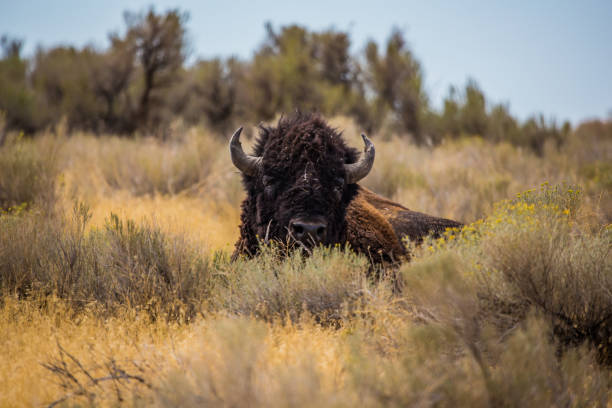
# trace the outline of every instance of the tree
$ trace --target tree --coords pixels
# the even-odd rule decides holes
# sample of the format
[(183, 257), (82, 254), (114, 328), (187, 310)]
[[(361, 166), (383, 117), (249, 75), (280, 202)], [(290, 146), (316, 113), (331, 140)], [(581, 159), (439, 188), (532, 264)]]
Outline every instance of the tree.
[(184, 24), (189, 16), (176, 10), (171, 10), (162, 15), (156, 14), (152, 8), (145, 15), (129, 13), (124, 15), (128, 30), (126, 36), (126, 40), (135, 51), (138, 59), (143, 81), (142, 89), (135, 115), (135, 125), (146, 128), (156, 125), (152, 119), (151, 111), (162, 103), (156, 94), (160, 90), (168, 87), (176, 80), (178, 72), (181, 68), (186, 55), (186, 40)]
[(366, 63), (365, 74), (367, 83), (376, 96), (376, 102), (377, 108), (381, 115), (390, 110), (394, 114), (396, 121), (404, 131), (410, 132), (418, 144), (423, 143), (421, 128), (422, 117), (428, 102), (423, 91), (422, 76), (420, 65), (406, 45), (402, 32), (396, 29), (392, 33), (386, 44), (385, 55), (380, 55), (378, 46), (373, 40), (368, 43), (365, 50)]
[(486, 100), (484, 94), (474, 80), (469, 79), (465, 89), (465, 102), (461, 109), (461, 128), (464, 133), (486, 137), (488, 121), (486, 107)]
[(39, 126), (45, 126), (53, 124), (63, 117), (67, 119), (69, 127), (77, 127), (83, 129), (97, 129), (101, 117), (102, 107), (93, 90), (93, 84), (91, 78), (91, 68), (98, 60), (98, 53), (88, 46), (80, 50), (73, 47), (59, 46), (47, 50), (39, 48), (35, 56), (34, 67), (31, 76), (32, 85), (36, 94), (36, 107), (38, 114)]
[(208, 126), (221, 132), (228, 131), (232, 124), (235, 114), (237, 94), (237, 80), (233, 76), (237, 61), (231, 60), (226, 63), (219, 59), (199, 61), (195, 66), (190, 69), (191, 80), (189, 82), (192, 95), (189, 102), (191, 106), (187, 107), (190, 122), (197, 122), (203, 119)]
[(316, 62), (322, 79), (331, 85), (341, 85), (348, 87), (353, 79), (352, 74), (352, 64), (350, 52), (350, 40), (348, 34), (344, 32), (339, 32), (332, 30), (328, 30), (320, 33), (314, 33), (312, 37), (314, 56)]
[(2, 57), (0, 60), (0, 111), (3, 111), (5, 116), (4, 120), (6, 129), (19, 129), (27, 132), (31, 132), (35, 130), (36, 126), (33, 107), (34, 103), (34, 95), (27, 84), (28, 62), (21, 57), (21, 52), (23, 45), (23, 41), (3, 35), (0, 39), (0, 48), (2, 52)]
[(104, 107), (102, 115), (105, 130), (124, 132), (131, 128), (131, 106), (129, 98), (128, 89), (133, 77), (136, 51), (134, 46), (128, 41), (112, 33), (109, 37), (111, 46), (106, 52), (96, 55), (94, 64), (90, 67), (93, 92), (103, 101)]
[[(282, 27), (279, 33), (275, 32), (270, 23), (266, 24), (267, 38), (263, 46), (258, 53), (254, 66), (256, 82), (256, 86), (264, 85), (277, 94), (272, 97), (277, 100), (278, 110), (288, 112), (296, 109), (309, 110), (317, 109), (320, 105), (321, 99), (316, 91), (316, 85), (318, 78), (311, 33), (305, 28), (297, 25)], [(271, 87), (262, 80), (262, 74), (270, 75), (271, 79), (277, 83)]]

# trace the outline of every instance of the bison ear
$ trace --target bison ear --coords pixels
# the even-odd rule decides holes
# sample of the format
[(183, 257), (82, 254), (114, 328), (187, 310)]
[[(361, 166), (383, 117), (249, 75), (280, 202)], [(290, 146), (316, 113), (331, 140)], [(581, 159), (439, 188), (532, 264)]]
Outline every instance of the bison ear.
[(371, 170), (373, 166), (375, 155), (375, 148), (373, 143), (369, 140), (365, 134), (361, 134), (364, 144), (364, 150), (363, 157), (355, 163), (344, 165), (346, 176), (346, 180), (347, 184), (351, 184), (356, 183), (367, 176)]
[(240, 141), (240, 135), (243, 128), (241, 126), (232, 136), (230, 142), (230, 152), (232, 163), (243, 173), (250, 176), (257, 174), (262, 165), (262, 157), (247, 155), (243, 150)]

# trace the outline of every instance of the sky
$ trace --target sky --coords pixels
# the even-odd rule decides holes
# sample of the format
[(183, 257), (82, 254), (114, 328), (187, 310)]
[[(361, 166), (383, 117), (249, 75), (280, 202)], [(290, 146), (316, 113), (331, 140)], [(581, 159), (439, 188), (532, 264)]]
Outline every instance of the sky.
[(0, 0), (0, 33), (24, 39), (26, 55), (32, 55), (38, 46), (48, 47), (59, 44), (108, 46), (108, 32), (124, 30), (123, 11), (145, 11), (151, 4), (157, 12), (178, 8), (189, 13), (187, 27), (191, 53), (190, 59), (233, 56), (249, 59), (265, 37), (265, 22), (271, 22), (276, 29), (295, 22), (312, 30), (335, 29), (350, 33), (353, 53), (361, 53), (370, 38), (383, 45), (394, 27), (403, 30), (410, 48), (421, 63), (425, 76), (425, 87), (434, 107), (440, 107), (451, 85), (462, 88), (470, 78), (477, 82), (491, 103), (506, 103), (512, 113), (523, 119), (535, 113), (560, 122), (568, 120), (575, 124), (589, 118), (612, 118), (612, 0), (570, 1), (566, 0), (464, 1), (402, 1), (314, 0), (295, 2), (287, 0), (186, 1), (164, 0), (155, 1), (127, 0)]

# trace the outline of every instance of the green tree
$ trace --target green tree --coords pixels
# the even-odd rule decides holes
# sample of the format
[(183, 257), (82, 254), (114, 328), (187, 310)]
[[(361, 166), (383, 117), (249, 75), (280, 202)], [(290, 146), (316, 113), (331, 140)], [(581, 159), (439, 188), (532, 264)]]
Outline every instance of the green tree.
[(55, 123), (62, 117), (66, 117), (69, 126), (87, 129), (97, 129), (102, 115), (102, 107), (95, 95), (91, 78), (91, 68), (98, 60), (96, 51), (89, 47), (79, 50), (73, 47), (59, 46), (48, 50), (38, 49), (34, 62), (34, 69), (32, 73), (32, 82), (36, 97), (36, 107), (39, 117), (39, 126), (45, 126)]
[(207, 125), (222, 132), (229, 130), (235, 115), (237, 92), (237, 81), (233, 78), (232, 63), (227, 63), (217, 58), (210, 60), (203, 60), (198, 62), (190, 71), (192, 78), (192, 84), (191, 88), (192, 93), (191, 102), (192, 106), (188, 109), (192, 122), (199, 122), (203, 118)]
[(474, 135), (486, 136), (487, 132), (487, 127), (488, 121), (486, 107), (486, 99), (484, 94), (474, 80), (470, 79), (466, 85), (464, 97), (464, 103), (459, 112), (461, 123), (461, 132)]
[(392, 113), (396, 122), (400, 125), (400, 129), (411, 133), (417, 143), (422, 144), (424, 140), (422, 130), (422, 119), (427, 107), (427, 99), (423, 89), (423, 79), (420, 65), (407, 46), (402, 32), (395, 28), (387, 42), (384, 55), (380, 54), (377, 44), (373, 40), (368, 43), (365, 50), (366, 63), (365, 74), (365, 80), (376, 96), (377, 109), (380, 115), (384, 115), (388, 110)]
[(512, 117), (507, 107), (499, 103), (492, 108), (488, 116), (488, 121), (487, 130), (488, 128), (487, 138), (492, 141), (496, 142), (507, 141), (511, 143), (518, 140), (520, 132), (519, 124), (516, 119)]
[(130, 97), (128, 90), (134, 76), (135, 66), (135, 47), (128, 40), (120, 38), (116, 33), (109, 36), (111, 44), (108, 50), (93, 57), (93, 63), (90, 68), (93, 93), (102, 100), (103, 107), (101, 117), (105, 130), (124, 132), (131, 127), (130, 123), (133, 115)]
[[(254, 66), (254, 70), (263, 68), (270, 78), (277, 83), (271, 87), (267, 84), (267, 88), (276, 93), (272, 99), (277, 101), (278, 110), (286, 112), (297, 109), (306, 110), (315, 110), (320, 106), (321, 98), (318, 94), (316, 84), (318, 79), (316, 63), (314, 56), (314, 49), (311, 34), (303, 27), (296, 25), (282, 27), (279, 33), (275, 32), (270, 23), (266, 24), (267, 38), (263, 46), (258, 53)], [(256, 87), (263, 83), (261, 73), (255, 71)]]
[(30, 133), (36, 129), (36, 125), (34, 115), (34, 95), (27, 85), (28, 61), (21, 57), (21, 53), (23, 41), (9, 37), (5, 35), (0, 38), (0, 46), (2, 53), (2, 57), (0, 60), (0, 111), (3, 111), (5, 115), (5, 127), (11, 129), (20, 129)]
[(173, 84), (179, 76), (177, 74), (181, 68), (185, 58), (187, 49), (185, 30), (184, 25), (189, 15), (176, 10), (171, 10), (163, 14), (158, 14), (151, 8), (145, 15), (126, 12), (124, 16), (127, 27), (127, 32), (125, 40), (135, 52), (137, 57), (139, 73), (142, 79), (141, 90), (135, 113), (134, 125), (143, 128), (154, 128), (160, 124), (159, 110), (163, 108), (163, 101), (160, 96), (161, 92)]
[(518, 140), (514, 141), (515, 144), (522, 145), (531, 148), (536, 154), (541, 155), (544, 151), (544, 147), (548, 141), (552, 141), (557, 146), (561, 145), (565, 140), (571, 131), (571, 127), (567, 121), (560, 129), (554, 120), (547, 121), (541, 113), (540, 115), (530, 117), (521, 127), (521, 131), (518, 136)]
[(312, 38), (314, 53), (314, 58), (316, 62), (318, 70), (322, 79), (331, 85), (343, 85), (348, 87), (353, 79), (352, 72), (352, 59), (350, 53), (350, 39), (348, 33), (332, 30), (327, 30), (320, 33), (313, 33)]

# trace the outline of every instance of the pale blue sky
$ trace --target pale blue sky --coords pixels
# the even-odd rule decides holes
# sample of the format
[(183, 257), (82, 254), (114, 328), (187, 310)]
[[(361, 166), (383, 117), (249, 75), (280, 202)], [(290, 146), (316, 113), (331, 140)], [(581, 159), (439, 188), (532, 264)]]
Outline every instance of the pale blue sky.
[(333, 27), (350, 32), (355, 52), (361, 51), (367, 39), (372, 38), (382, 44), (394, 26), (404, 30), (411, 48), (424, 67), (426, 87), (434, 106), (438, 106), (452, 84), (463, 86), (468, 77), (474, 78), (492, 102), (508, 103), (512, 112), (523, 119), (532, 113), (540, 112), (549, 118), (568, 119), (575, 123), (591, 117), (607, 118), (612, 111), (612, 0), (569, 1), (565, 0), (507, 1), (318, 1), (212, 1), (70, 0), (0, 0), (0, 32), (26, 39), (26, 53), (31, 55), (37, 45), (50, 46), (59, 43), (81, 45), (92, 43), (101, 47), (107, 46), (107, 32), (123, 29), (123, 10), (140, 11), (153, 4), (158, 12), (177, 7), (190, 13), (188, 28), (193, 57), (228, 56), (249, 57), (265, 37), (264, 23), (269, 20), (276, 27), (296, 22), (315, 30)]

